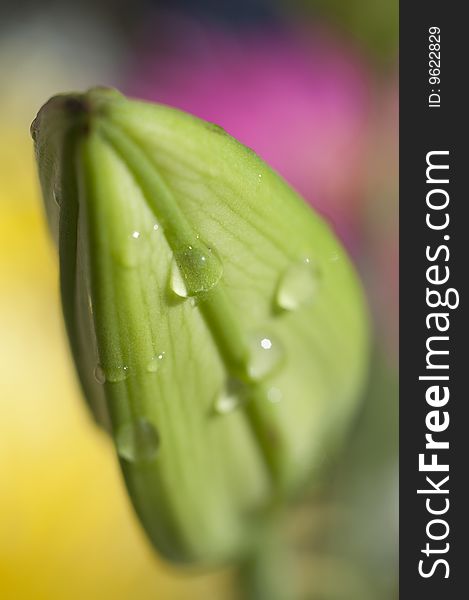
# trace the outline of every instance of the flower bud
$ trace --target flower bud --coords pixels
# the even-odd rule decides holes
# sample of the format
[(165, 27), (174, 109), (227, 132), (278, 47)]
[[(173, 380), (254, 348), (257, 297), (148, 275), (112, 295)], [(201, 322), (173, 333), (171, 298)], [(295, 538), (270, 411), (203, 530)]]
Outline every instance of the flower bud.
[(268, 506), (285, 500), (319, 470), (326, 454), (334, 448), (356, 407), (367, 363), (367, 320), (360, 285), (346, 255), (324, 222), (260, 159), (218, 127), (168, 107), (129, 100), (112, 90), (97, 88), (84, 93), (55, 96), (40, 111), (32, 127), (47, 217), (58, 247), (63, 311), (74, 359), (84, 393), (97, 421), (108, 429), (114, 441), (130, 496), (147, 533), (158, 550), (172, 561), (205, 564), (230, 560), (245, 553)]

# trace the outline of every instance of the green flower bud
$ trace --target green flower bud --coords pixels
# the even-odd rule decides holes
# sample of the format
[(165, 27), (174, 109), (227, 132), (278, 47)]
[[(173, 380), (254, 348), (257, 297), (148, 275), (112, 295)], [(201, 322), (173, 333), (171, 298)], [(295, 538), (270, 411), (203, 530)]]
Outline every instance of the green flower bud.
[(262, 516), (273, 503), (282, 502), (317, 471), (342, 434), (356, 406), (367, 363), (367, 318), (360, 286), (345, 253), (322, 220), (269, 167), (220, 128), (173, 109), (126, 99), (115, 91), (98, 88), (83, 94), (55, 96), (42, 108), (32, 126), (41, 183), (48, 220), (58, 246), (63, 310), (73, 355), (85, 396), (98, 422), (108, 429), (114, 440), (129, 493), (149, 537), (160, 552), (173, 561), (205, 564), (233, 559), (244, 554)]

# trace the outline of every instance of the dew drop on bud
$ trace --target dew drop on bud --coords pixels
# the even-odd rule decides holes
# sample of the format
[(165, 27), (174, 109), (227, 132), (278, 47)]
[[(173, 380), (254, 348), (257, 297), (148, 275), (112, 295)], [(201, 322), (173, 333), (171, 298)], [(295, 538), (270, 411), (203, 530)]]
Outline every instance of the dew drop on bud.
[(94, 375), (95, 379), (98, 383), (102, 385), (106, 382), (106, 376), (104, 371), (101, 365), (98, 364), (95, 368), (94, 371)]
[(106, 380), (112, 383), (115, 383), (123, 381), (126, 379), (129, 373), (129, 367), (126, 365), (120, 365), (115, 367), (106, 368), (105, 373)]
[(248, 372), (249, 376), (256, 381), (262, 379), (267, 376), (280, 364), (284, 357), (284, 351), (281, 343), (270, 335), (264, 335), (256, 334), (251, 337), (249, 344), (250, 352), (249, 351)]
[(230, 413), (239, 407), (247, 400), (248, 390), (244, 383), (235, 378), (230, 378), (221, 392), (216, 399), (214, 407), (216, 413), (222, 415)]
[(155, 428), (151, 422), (141, 417), (123, 425), (117, 430), (116, 439), (117, 450), (120, 457), (130, 462), (151, 461), (157, 454), (160, 443), (160, 438)]
[(52, 193), (55, 204), (59, 207), (61, 206), (61, 192), (59, 188), (60, 187), (54, 187)]
[(215, 406), (215, 411), (219, 414), (226, 414), (231, 412), (237, 408), (240, 403), (239, 399), (235, 396), (227, 394), (224, 390), (217, 399)]
[(175, 254), (175, 259), (171, 271), (171, 287), (176, 294), (181, 297), (191, 297), (207, 292), (216, 286), (220, 279), (223, 273), (223, 266), (220, 260), (214, 251), (196, 238), (193, 243), (187, 245)]
[(304, 261), (292, 264), (287, 269), (281, 276), (277, 290), (276, 301), (278, 306), (283, 309), (289, 311), (295, 310), (313, 302), (316, 296), (318, 290), (320, 277), (317, 266), (313, 265), (308, 258)]
[(161, 352), (152, 357), (152, 358), (148, 364), (147, 367), (147, 371), (151, 373), (154, 373), (158, 371), (163, 361), (165, 356), (165, 352)]
[(268, 401), (275, 404), (276, 403), (280, 402), (282, 399), (283, 395), (280, 389), (275, 387), (270, 387), (267, 391), (267, 397)]
[(37, 116), (32, 122), (30, 128), (30, 133), (33, 140), (35, 143), (37, 140), (37, 135), (38, 121)]
[(120, 243), (116, 251), (120, 264), (126, 268), (133, 268), (137, 267), (145, 262), (150, 254), (151, 250), (151, 244), (149, 235), (145, 232), (136, 229), (130, 231), (124, 239)]

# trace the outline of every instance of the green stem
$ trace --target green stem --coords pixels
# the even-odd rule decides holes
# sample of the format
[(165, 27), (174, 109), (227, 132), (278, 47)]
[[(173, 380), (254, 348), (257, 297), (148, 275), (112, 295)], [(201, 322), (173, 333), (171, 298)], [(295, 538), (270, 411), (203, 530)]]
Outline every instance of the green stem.
[(292, 552), (281, 531), (280, 520), (276, 518), (270, 520), (251, 553), (238, 567), (238, 587), (240, 595), (240, 600), (298, 600), (298, 593), (294, 575)]

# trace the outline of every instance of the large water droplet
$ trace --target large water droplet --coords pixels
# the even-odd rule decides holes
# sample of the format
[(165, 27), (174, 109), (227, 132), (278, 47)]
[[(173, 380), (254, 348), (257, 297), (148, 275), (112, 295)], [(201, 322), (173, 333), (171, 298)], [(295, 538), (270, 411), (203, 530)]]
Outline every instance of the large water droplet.
[(295, 310), (314, 301), (319, 285), (319, 272), (317, 266), (312, 263), (309, 259), (290, 265), (288, 268), (281, 276), (277, 290), (276, 299), (278, 306), (286, 310)]
[(163, 361), (165, 356), (165, 352), (161, 352), (152, 357), (152, 358), (148, 364), (147, 367), (147, 371), (153, 373), (158, 371)]
[(96, 381), (100, 384), (104, 384), (106, 381), (106, 376), (104, 371), (101, 365), (98, 364), (95, 368), (94, 371), (94, 376)]
[(221, 414), (227, 414), (232, 412), (247, 400), (248, 390), (247, 386), (242, 382), (235, 378), (230, 378), (221, 392), (216, 399), (214, 407), (216, 413)]
[(126, 379), (129, 373), (129, 367), (126, 365), (118, 365), (118, 366), (106, 368), (105, 373), (106, 380), (112, 383), (120, 382)]
[(280, 364), (284, 357), (284, 351), (281, 343), (270, 335), (262, 335), (256, 334), (251, 337), (249, 345), (250, 347), (248, 367), (248, 373), (251, 378), (255, 380), (263, 379), (267, 376)]
[(123, 425), (117, 430), (116, 439), (117, 450), (120, 457), (130, 462), (147, 461), (151, 460), (156, 456), (160, 443), (159, 435), (151, 422), (144, 418), (140, 417), (133, 421)]
[(172, 266), (171, 275), (171, 287), (176, 294), (181, 297), (185, 297), (196, 296), (210, 290), (218, 283), (223, 273), (223, 267), (221, 262), (217, 255), (209, 248), (199, 240), (195, 239), (193, 244), (187, 245), (180, 251), (175, 254), (175, 260)]

